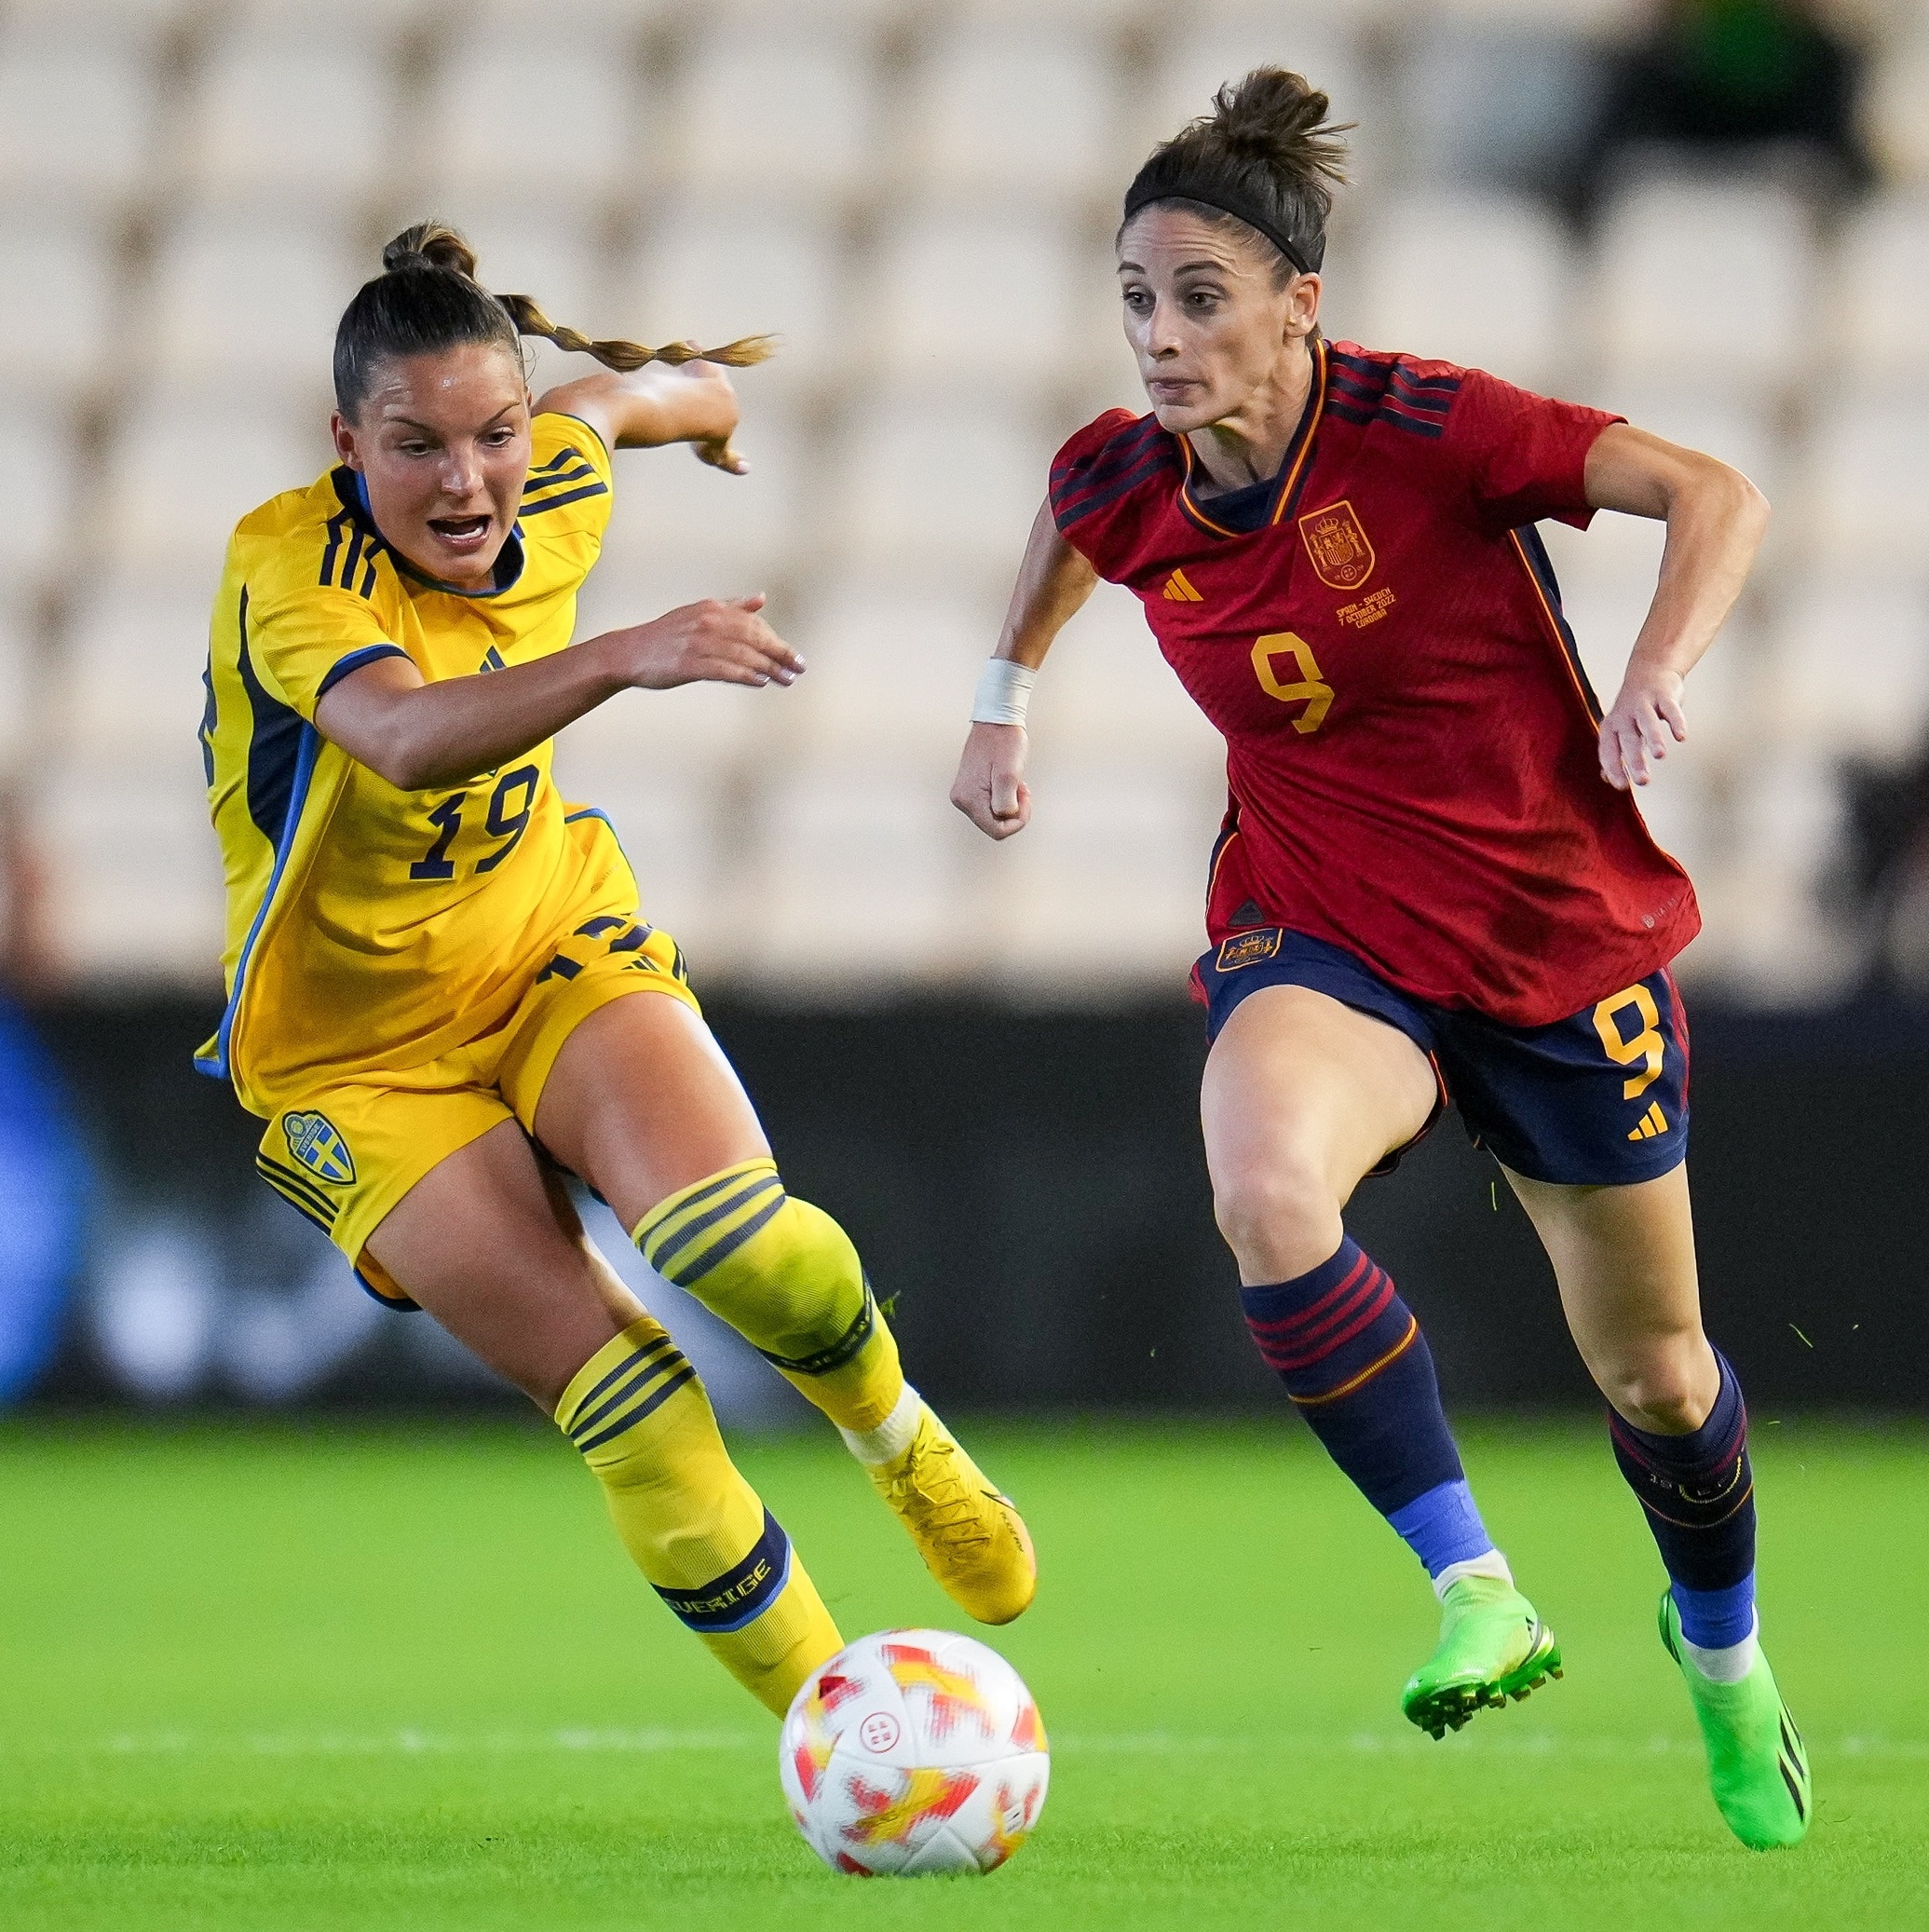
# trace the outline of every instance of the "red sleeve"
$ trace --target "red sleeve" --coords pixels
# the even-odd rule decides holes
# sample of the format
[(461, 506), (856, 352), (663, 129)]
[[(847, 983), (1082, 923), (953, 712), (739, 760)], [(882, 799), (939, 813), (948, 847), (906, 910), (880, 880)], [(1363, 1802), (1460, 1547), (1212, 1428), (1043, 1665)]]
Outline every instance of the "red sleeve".
[(1587, 454), (1604, 429), (1625, 418), (1578, 404), (1542, 397), (1480, 371), (1467, 371), (1448, 419), (1445, 438), (1446, 453), (1459, 464), (1480, 520), (1498, 532), (1553, 518), (1584, 529), (1594, 515), (1585, 497), (1584, 472)]
[(1136, 487), (1158, 470), (1165, 441), (1152, 417), (1136, 418), (1124, 409), (1114, 409), (1075, 433), (1060, 450), (1051, 468), (1049, 498), (1059, 534), (1091, 562), (1101, 577), (1114, 581), (1125, 565), (1117, 508)]

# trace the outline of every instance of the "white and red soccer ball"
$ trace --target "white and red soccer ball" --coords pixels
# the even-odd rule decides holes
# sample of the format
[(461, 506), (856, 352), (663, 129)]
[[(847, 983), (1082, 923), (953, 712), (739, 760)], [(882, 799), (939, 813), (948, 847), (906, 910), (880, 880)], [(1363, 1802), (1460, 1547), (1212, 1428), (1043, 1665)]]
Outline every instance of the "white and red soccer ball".
[(834, 1656), (800, 1689), (788, 1712), (780, 1745), (780, 1775), (792, 1815), (807, 1843), (831, 1868), (861, 1876), (991, 1871), (1007, 1859), (1035, 1826), (1046, 1796), (1050, 1767), (1047, 1743), (1036, 1702), (1010, 1663), (971, 1638), (935, 1630), (893, 1630), (860, 1639)]

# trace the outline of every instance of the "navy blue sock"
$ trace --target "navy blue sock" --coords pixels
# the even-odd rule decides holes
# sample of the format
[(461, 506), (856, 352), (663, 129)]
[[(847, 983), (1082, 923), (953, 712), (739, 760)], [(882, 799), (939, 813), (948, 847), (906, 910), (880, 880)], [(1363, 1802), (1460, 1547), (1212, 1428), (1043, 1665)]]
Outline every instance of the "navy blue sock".
[(1670, 1436), (1637, 1429), (1610, 1409), (1610, 1431), (1617, 1463), (1643, 1507), (1665, 1566), (1686, 1640), (1701, 1648), (1725, 1648), (1743, 1641), (1753, 1630), (1756, 1517), (1746, 1442), (1746, 1413), (1740, 1385), (1730, 1364), (1717, 1352), (1721, 1380), (1715, 1404), (1702, 1425), (1691, 1435)]
[(1420, 1557), (1430, 1574), (1492, 1551), (1441, 1407), (1433, 1359), (1417, 1320), (1398, 1295), (1391, 1278), (1348, 1237), (1329, 1261), (1299, 1277), (1275, 1286), (1241, 1288), (1241, 1299), (1254, 1341), (1335, 1462)]

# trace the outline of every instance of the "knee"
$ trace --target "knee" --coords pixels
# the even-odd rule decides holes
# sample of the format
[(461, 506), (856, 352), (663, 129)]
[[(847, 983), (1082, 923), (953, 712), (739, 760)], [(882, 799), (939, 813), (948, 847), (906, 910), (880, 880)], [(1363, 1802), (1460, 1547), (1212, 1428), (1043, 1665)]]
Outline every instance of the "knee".
[(1275, 1150), (1263, 1163), (1241, 1163), (1215, 1176), (1215, 1215), (1220, 1231), (1236, 1257), (1245, 1279), (1254, 1282), (1283, 1282), (1316, 1267), (1331, 1255), (1340, 1237), (1340, 1200), (1320, 1163), (1306, 1150)]
[(1661, 1435), (1683, 1435), (1699, 1429), (1712, 1409), (1719, 1386), (1719, 1371), (1706, 1340), (1697, 1328), (1664, 1339), (1651, 1340), (1594, 1367), (1596, 1382), (1617, 1412), (1637, 1427)]

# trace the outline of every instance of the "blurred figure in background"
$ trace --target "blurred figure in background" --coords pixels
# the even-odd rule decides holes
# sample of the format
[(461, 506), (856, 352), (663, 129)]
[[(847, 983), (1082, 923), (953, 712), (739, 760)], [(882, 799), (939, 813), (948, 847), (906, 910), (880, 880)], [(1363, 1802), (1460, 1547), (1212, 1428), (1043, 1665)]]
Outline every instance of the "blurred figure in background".
[(1866, 69), (1862, 52), (1822, 19), (1814, 0), (1664, 0), (1648, 33), (1610, 59), (1599, 120), (1579, 165), (1574, 199), (1581, 211), (1589, 212), (1632, 158), (1655, 148), (1688, 150), (1694, 159), (1759, 161), (1763, 148), (1791, 150), (1830, 192), (1858, 191), (1869, 184), (1875, 172), (1858, 126), (1858, 102)]
[(1868, 989), (1919, 999), (1929, 993), (1929, 745), (1924, 745), (1901, 768), (1855, 760), (1845, 769), (1852, 856), (1845, 876), (1845, 909), (1867, 935)]
[(50, 986), (56, 973), (44, 918), (44, 878), (12, 792), (0, 790), (0, 1405), (26, 1395), (52, 1360), (79, 1259), (87, 1169), (57, 1071), (35, 1035), (21, 1000)]

